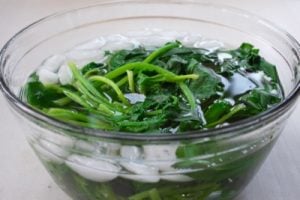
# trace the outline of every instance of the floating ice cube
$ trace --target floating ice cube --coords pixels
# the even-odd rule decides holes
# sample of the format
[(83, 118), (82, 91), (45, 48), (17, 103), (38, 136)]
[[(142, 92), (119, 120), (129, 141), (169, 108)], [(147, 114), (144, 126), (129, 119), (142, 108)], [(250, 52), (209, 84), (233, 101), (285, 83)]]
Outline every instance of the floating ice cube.
[(64, 63), (65, 59), (66, 59), (64, 55), (54, 55), (48, 58), (42, 63), (41, 68), (41, 69), (45, 69), (52, 72), (57, 72), (60, 66)]
[(49, 71), (46, 69), (40, 69), (39, 71), (38, 69), (37, 75), (39, 76), (39, 80), (44, 84), (55, 84), (59, 82), (59, 77), (56, 73)]
[(131, 172), (132, 172), (136, 174), (152, 175), (157, 175), (159, 170), (159, 169), (155, 167), (150, 165), (146, 165), (141, 163), (138, 163), (130, 161), (122, 161), (120, 164), (126, 169)]
[(203, 39), (202, 35), (198, 34), (186, 34), (182, 39), (181, 41), (183, 45), (189, 47), (193, 47), (194, 45), (195, 44), (201, 42)]
[(151, 165), (154, 166), (158, 167), (161, 171), (169, 170), (173, 169), (172, 166), (176, 161), (177, 157), (176, 155), (176, 151), (178, 146), (178, 144), (171, 144), (167, 145), (145, 145), (143, 146), (145, 161), (146, 162)]
[(142, 153), (140, 148), (135, 146), (124, 146), (126, 145), (122, 146), (120, 151), (120, 155), (124, 158), (132, 160), (136, 160), (136, 159), (140, 158), (141, 154)]
[(194, 47), (198, 48), (202, 48), (208, 50), (210, 52), (216, 51), (217, 50), (225, 46), (224, 45), (222, 42), (215, 40), (202, 40), (204, 41), (196, 42), (195, 41)]
[(59, 70), (58, 72), (59, 82), (63, 85), (69, 84), (72, 83), (73, 76), (71, 71), (68, 65), (62, 65)]
[(97, 182), (106, 182), (115, 179), (118, 175), (118, 174), (121, 169), (120, 167), (110, 162), (103, 160), (98, 160), (91, 158), (83, 156), (76, 155), (72, 155), (68, 157), (68, 158), (65, 162), (67, 166), (68, 166), (77, 173), (83, 177), (89, 180)]
[(75, 47), (75, 49), (80, 50), (94, 50), (102, 48), (106, 43), (106, 40), (102, 37), (98, 37), (100, 38), (93, 39), (89, 41), (83, 43)]
[(159, 182), (160, 178), (160, 176), (158, 175), (139, 175), (135, 174), (137, 175), (125, 174), (121, 174), (120, 176), (123, 178), (132, 180), (145, 183), (155, 183)]
[(40, 138), (39, 142), (41, 146), (42, 147), (48, 151), (61, 158), (66, 158), (69, 154), (69, 153), (65, 147), (60, 146), (54, 143), (41, 139)]
[(178, 147), (178, 144), (166, 144), (164, 145), (143, 145), (143, 148), (146, 160), (151, 160), (155, 161), (160, 160), (174, 160), (177, 158), (176, 155), (176, 151)]
[(222, 63), (227, 59), (231, 59), (232, 57), (232, 55), (228, 53), (218, 53), (217, 56), (218, 56), (218, 60)]
[(82, 152), (86, 152), (93, 153), (96, 149), (96, 145), (94, 143), (88, 142), (81, 140), (77, 140), (75, 143), (74, 148), (79, 151)]
[[(66, 53), (67, 61), (71, 61), (76, 63), (79, 69), (80, 69), (86, 64), (92, 62), (98, 62), (103, 60), (105, 56), (103, 51), (97, 50), (72, 50)], [(82, 64), (83, 62), (84, 64)]]
[(194, 179), (186, 175), (178, 174), (162, 174), (161, 177), (161, 179), (173, 182), (189, 182), (194, 180)]
[(64, 159), (61, 158), (54, 154), (50, 152), (46, 149), (43, 147), (37, 142), (37, 143), (32, 144), (33, 149), (35, 150), (40, 158), (46, 161), (50, 161), (55, 163), (60, 164), (64, 163)]
[(100, 158), (103, 154), (108, 155), (119, 155), (119, 153), (121, 146), (119, 143), (115, 143), (103, 141), (96, 141), (95, 144), (96, 148), (93, 155), (95, 156), (100, 155)]
[(74, 144), (75, 140), (75, 139), (69, 136), (53, 132), (52, 132), (45, 130), (41, 130), (41, 132), (40, 139), (43, 140), (50, 142), (59, 146), (62, 148), (69, 149), (67, 148), (72, 148)]
[(148, 48), (152, 48), (162, 46), (166, 44), (167, 42), (171, 42), (175, 40), (175, 39), (171, 37), (163, 36), (154, 35), (152, 36), (144, 36), (136, 37), (135, 39), (144, 46)]

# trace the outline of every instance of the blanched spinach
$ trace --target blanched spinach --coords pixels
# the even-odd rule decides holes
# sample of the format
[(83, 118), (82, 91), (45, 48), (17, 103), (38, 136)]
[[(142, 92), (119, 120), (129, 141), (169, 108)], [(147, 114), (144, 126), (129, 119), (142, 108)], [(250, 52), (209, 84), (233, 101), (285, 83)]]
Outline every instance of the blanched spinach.
[[(167, 44), (155, 50), (148, 50), (142, 47), (131, 50), (126, 49), (107, 53), (108, 58), (106, 63), (97, 63), (91, 62), (79, 70), (75, 63), (70, 63), (70, 68), (73, 74), (73, 82), (66, 87), (59, 84), (43, 85), (35, 74), (29, 79), (25, 87), (25, 100), (32, 106), (48, 115), (66, 122), (92, 128), (130, 132), (160, 133), (183, 132), (208, 128), (212, 128), (225, 123), (232, 123), (238, 120), (259, 114), (281, 101), (283, 97), (276, 67), (259, 55), (259, 50), (250, 44), (244, 43), (238, 48), (234, 50), (227, 50), (221, 49), (210, 53), (204, 49), (183, 47), (179, 41), (167, 43)], [(230, 82), (235, 74), (249, 80), (255, 86), (233, 96), (229, 91), (232, 84), (240, 84)], [(220, 59), (218, 54), (228, 54), (233, 58)], [(253, 80), (255, 73), (261, 75), (261, 79)], [(141, 100), (131, 99), (130, 96), (137, 96)]]

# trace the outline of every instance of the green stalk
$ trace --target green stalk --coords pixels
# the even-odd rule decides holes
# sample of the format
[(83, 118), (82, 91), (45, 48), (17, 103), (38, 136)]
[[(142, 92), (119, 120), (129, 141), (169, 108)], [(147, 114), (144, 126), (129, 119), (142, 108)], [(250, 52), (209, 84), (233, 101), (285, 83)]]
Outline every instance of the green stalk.
[(177, 75), (165, 69), (155, 65), (147, 63), (139, 62), (132, 62), (134, 63), (129, 63), (122, 66), (106, 74), (105, 77), (112, 80), (113, 79), (123, 74), (128, 70), (136, 69), (141, 70), (155, 71), (160, 74), (163, 74), (164, 76), (171, 77), (171, 78), (176, 76)]
[(151, 200), (161, 200), (161, 198), (157, 189), (155, 188), (149, 191), (149, 195)]
[(120, 87), (125, 84), (128, 80), (128, 76), (126, 76), (124, 77), (115, 84), (119, 87)]
[(193, 79), (194, 80), (199, 78), (199, 75), (195, 74), (188, 74), (184, 75), (177, 75), (176, 78), (175, 76), (173, 80), (177, 82), (178, 81), (182, 81), (188, 79)]
[(167, 44), (164, 46), (152, 52), (143, 62), (146, 63), (150, 63), (158, 57), (164, 54), (172, 49), (180, 46), (180, 43), (178, 42), (174, 42), (176, 43), (171, 43)]
[(128, 111), (128, 107), (121, 103), (117, 101), (113, 101), (115, 102), (112, 102), (112, 106), (116, 108), (117, 108), (117, 110), (123, 113), (126, 113)]
[(132, 62), (134, 63), (129, 63), (122, 66), (108, 73), (103, 77), (105, 77), (112, 80), (113, 79), (125, 73), (129, 70), (136, 69), (138, 70), (153, 71), (157, 72), (158, 74), (163, 76), (164, 78), (165, 76), (165, 81), (174, 82), (183, 81), (181, 80), (190, 79), (196, 79), (200, 76), (196, 74), (178, 75), (177, 75), (170, 71), (156, 65), (151, 64), (147, 63), (139, 62)]
[(130, 121), (126, 120), (118, 122), (118, 125), (122, 127), (132, 127), (147, 126), (151, 126), (156, 125), (161, 122), (163, 121), (160, 119), (153, 119), (149, 118), (151, 119), (144, 119), (144, 121)]
[(104, 102), (102, 101), (98, 98), (92, 95), (85, 87), (80, 84), (76, 84), (75, 82), (75, 85), (80, 92), (85, 95), (92, 101), (95, 103), (99, 104), (97, 105), (102, 105), (102, 107), (105, 106), (106, 108), (106, 109), (110, 110), (110, 113), (113, 113), (117, 111), (122, 112), (123, 112), (123, 109), (119, 109), (119, 107), (114, 107), (116, 106), (111, 105), (111, 103), (106, 100), (108, 102)]
[(134, 77), (133, 72), (134, 71), (129, 70), (125, 71), (127, 72), (128, 82), (129, 86), (129, 90), (133, 93), (135, 92), (134, 82), (133, 75)]
[(195, 98), (192, 92), (184, 82), (181, 82), (180, 81), (179, 86), (183, 93), (186, 97), (191, 107), (192, 112), (195, 111), (196, 107), (196, 103)]
[(144, 191), (146, 192), (142, 192), (132, 196), (127, 199), (131, 200), (143, 200), (147, 198), (148, 196), (149, 198), (149, 191)]
[(242, 104), (238, 104), (236, 105), (233, 107), (232, 107), (230, 112), (222, 117), (218, 120), (209, 124), (208, 124), (204, 127), (211, 128), (216, 126), (216, 125), (224, 123), (224, 122), (240, 111), (246, 108), (246, 105)]
[(157, 73), (165, 75), (165, 76), (170, 78), (172, 77), (176, 77), (176, 74), (173, 73), (158, 66), (150, 64), (151, 60), (152, 61), (161, 55), (171, 50), (172, 49), (180, 46), (180, 43), (178, 42), (174, 42), (176, 43), (171, 43), (164, 46), (156, 50), (149, 55), (143, 62), (139, 62), (129, 63), (122, 66), (121, 66), (113, 71), (110, 72), (105, 75), (106, 78), (112, 79), (117, 77), (129, 70), (136, 69), (143, 70), (156, 71)]
[(55, 90), (59, 93), (63, 93), (63, 88), (60, 86), (56, 84), (48, 84), (44, 86), (48, 89), (52, 89)]
[(113, 79), (125, 73), (126, 73), (127, 70), (131, 70), (133, 69), (145, 71), (155, 71), (155, 72), (164, 76), (169, 79), (176, 79), (177, 75), (170, 71), (156, 65), (151, 64), (147, 63), (139, 62), (132, 62), (134, 63), (129, 63), (121, 66), (113, 71), (109, 72), (105, 75), (105, 77), (112, 80)]
[(92, 100), (92, 99), (85, 95), (81, 95), (81, 98), (93, 108), (97, 108), (98, 106), (98, 104)]
[(91, 70), (90, 70), (83, 75), (84, 78), (88, 78), (89, 77), (95, 73), (98, 73), (99, 71), (100, 70), (96, 68)]
[(97, 119), (84, 114), (79, 113), (75, 111), (65, 109), (55, 108), (51, 108), (47, 111), (47, 115), (59, 119), (63, 121), (77, 125), (84, 126), (84, 127), (97, 128), (107, 130), (112, 130), (112, 126), (107, 123), (104, 122)]
[(108, 107), (103, 104), (101, 104), (98, 106), (98, 110), (103, 112), (108, 115), (112, 116), (112, 115), (115, 113), (108, 108)]
[(102, 101), (98, 98), (96, 97), (92, 94), (81, 84), (77, 82), (74, 84), (79, 91), (80, 92), (84, 95), (85, 95), (95, 102), (99, 104), (103, 103), (103, 101)]
[(78, 69), (76, 65), (77, 64), (71, 63), (69, 63), (69, 68), (70, 68), (75, 79), (79, 81), (79, 83), (80, 83), (89, 91), (95, 96), (99, 98), (103, 101), (107, 101), (105, 97), (101, 95), (97, 89), (87, 80), (84, 78)]
[(53, 117), (62, 118), (64, 118), (70, 120), (77, 120), (81, 121), (86, 122), (88, 118), (87, 117), (86, 115), (79, 113), (75, 111), (66, 109), (58, 108), (50, 108), (47, 112), (47, 114)]
[(96, 187), (96, 191), (102, 192), (100, 193), (105, 197), (107, 198), (105, 199), (113, 200), (117, 200), (117, 196), (116, 195), (112, 189), (111, 186), (107, 185), (104, 183), (105, 184), (97, 185), (99, 187)]
[(65, 95), (73, 101), (81, 105), (86, 108), (90, 109), (93, 108), (78, 95), (74, 92), (72, 92), (68, 90), (64, 89), (63, 92)]
[(156, 188), (153, 188), (153, 189), (142, 192), (137, 194), (130, 197), (129, 196), (129, 200), (143, 200), (147, 199), (152, 200), (162, 200), (158, 191)]
[(162, 109), (158, 109), (160, 110), (149, 111), (145, 113), (147, 116), (155, 116), (161, 114), (163, 114), (163, 110)]
[(91, 76), (89, 79), (89, 80), (94, 81), (102, 82), (112, 87), (113, 89), (116, 93), (119, 99), (126, 105), (130, 105), (128, 101), (125, 97), (121, 90), (120, 89), (114, 82), (107, 78), (103, 76)]
[(165, 82), (176, 83), (181, 82), (187, 79), (196, 79), (200, 76), (199, 75), (193, 74), (181, 75), (177, 75), (171, 78), (169, 77), (167, 78), (160, 74), (150, 77), (151, 79), (151, 81), (156, 82)]
[(53, 102), (59, 106), (64, 106), (72, 102), (72, 100), (68, 97), (64, 97), (59, 99), (58, 99), (54, 101)]

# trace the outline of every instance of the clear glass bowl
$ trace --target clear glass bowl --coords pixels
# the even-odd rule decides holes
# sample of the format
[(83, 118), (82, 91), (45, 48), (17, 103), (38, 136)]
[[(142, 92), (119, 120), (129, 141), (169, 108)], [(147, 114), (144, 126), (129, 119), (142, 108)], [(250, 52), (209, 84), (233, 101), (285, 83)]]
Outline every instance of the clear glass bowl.
[[(36, 22), (17, 33), (1, 50), (0, 71), (1, 88), (11, 109), (20, 120), (30, 144), (38, 156), (59, 186), (75, 200), (100, 200), (127, 199), (134, 200), (147, 199), (156, 200), (195, 199), (199, 200), (210, 199), (232, 199), (245, 187), (261, 165), (281, 132), (296, 103), (299, 92), (299, 44), (289, 34), (266, 21), (247, 12), (226, 7), (200, 3), (168, 1), (114, 1), (52, 15)], [(286, 99), (278, 105), (259, 115), (224, 127), (178, 135), (149, 135), (108, 132), (69, 125), (46, 116), (33, 109), (19, 99), (20, 89), (28, 77), (47, 56), (56, 53), (61, 53), (82, 42), (99, 36), (140, 30), (146, 28), (154, 28), (199, 33), (206, 37), (216, 39), (235, 47), (246, 41), (254, 44), (266, 59), (277, 65)]]

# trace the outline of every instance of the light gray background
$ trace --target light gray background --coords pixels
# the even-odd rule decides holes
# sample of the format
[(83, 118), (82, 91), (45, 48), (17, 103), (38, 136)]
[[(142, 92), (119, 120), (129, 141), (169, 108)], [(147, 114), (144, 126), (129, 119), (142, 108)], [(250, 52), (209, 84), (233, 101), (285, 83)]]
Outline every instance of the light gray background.
[[(20, 128), (8, 108), (2, 95), (0, 95), (0, 200), (70, 200), (55, 184), (35, 156), (27, 144)], [(300, 107), (298, 106), (288, 123), (286, 128), (262, 168), (247, 188), (239, 198), (239, 200), (300, 200)], [(19, 30), (28, 24), (44, 16), (60, 10), (94, 3), (98, 1), (84, 0), (0, 0), (0, 47)], [(300, 41), (300, 0), (213, 0), (210, 2), (217, 2), (243, 8), (266, 18), (274, 22), (292, 34), (296, 39)]]

